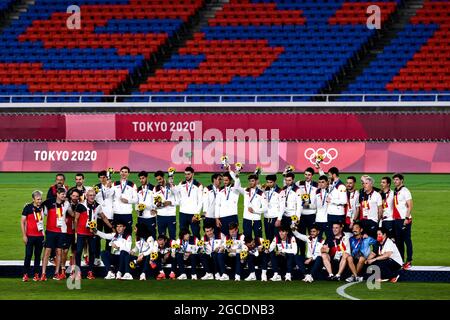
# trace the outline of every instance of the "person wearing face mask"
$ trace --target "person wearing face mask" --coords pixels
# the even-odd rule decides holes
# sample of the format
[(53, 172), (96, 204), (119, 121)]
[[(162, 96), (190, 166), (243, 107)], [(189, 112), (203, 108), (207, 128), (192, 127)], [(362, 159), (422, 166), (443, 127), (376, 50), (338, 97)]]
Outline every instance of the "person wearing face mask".
[(401, 269), (403, 260), (397, 247), (393, 241), (387, 236), (387, 230), (384, 228), (379, 228), (377, 232), (377, 244), (374, 248), (374, 250), (369, 256), (365, 264), (379, 266), (381, 273), (381, 281), (389, 281), (393, 283), (396, 283), (399, 277), (399, 270)]
[(363, 277), (361, 276), (365, 263), (371, 252), (371, 246), (376, 245), (376, 240), (363, 233), (363, 229), (359, 223), (355, 222), (352, 227), (352, 231), (353, 235), (349, 240), (351, 253), (347, 258), (347, 263), (349, 268), (353, 275), (346, 279), (346, 282), (359, 282), (363, 281)]

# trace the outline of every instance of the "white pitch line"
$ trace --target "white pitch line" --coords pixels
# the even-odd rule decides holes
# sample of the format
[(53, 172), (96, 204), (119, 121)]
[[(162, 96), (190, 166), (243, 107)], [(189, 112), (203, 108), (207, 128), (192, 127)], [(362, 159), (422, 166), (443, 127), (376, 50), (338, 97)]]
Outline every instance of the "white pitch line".
[(341, 286), (336, 289), (336, 293), (341, 296), (347, 299), (352, 300), (361, 300), (357, 298), (356, 298), (345, 293), (345, 289), (355, 284), (357, 284), (360, 282), (352, 282), (354, 283), (349, 283)]

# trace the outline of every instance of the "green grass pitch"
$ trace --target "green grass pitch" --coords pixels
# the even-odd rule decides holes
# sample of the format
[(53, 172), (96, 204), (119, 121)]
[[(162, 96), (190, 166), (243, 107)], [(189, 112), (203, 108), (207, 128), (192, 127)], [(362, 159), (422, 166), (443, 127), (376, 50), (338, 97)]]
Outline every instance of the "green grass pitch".
[[(99, 280), (91, 281), (82, 280), (82, 290), (68, 290), (64, 282), (55, 282), (51, 280), (47, 283), (21, 283), (16, 279), (0, 279), (0, 291), (9, 294), (2, 294), (0, 299), (43, 299), (48, 298), (75, 299), (132, 299), (136, 297), (147, 299), (160, 299), (163, 291), (164, 298), (171, 299), (326, 299), (340, 299), (335, 289), (344, 283), (319, 282), (308, 285), (298, 281), (291, 283), (253, 283), (215, 282), (170, 281), (124, 282)], [(433, 265), (450, 266), (450, 189), (450, 174), (407, 174), (405, 183), (412, 193), (414, 202), (413, 223), (414, 265)], [(0, 173), (0, 220), (2, 224), (0, 230), (0, 260), (22, 260), (24, 256), (24, 246), (21, 239), (19, 220), (24, 204), (31, 201), (31, 191), (38, 189), (45, 193), (54, 180), (54, 173)], [(394, 284), (382, 284), (381, 290), (368, 290), (364, 284), (357, 284), (347, 289), (346, 293), (361, 299), (450, 299), (450, 284), (438, 283), (400, 283)], [(92, 185), (97, 183), (96, 173), (87, 173), (85, 185)], [(204, 184), (210, 183), (210, 174), (198, 173), (195, 178)], [(74, 185), (74, 173), (66, 173), (67, 184)], [(382, 175), (372, 174), (378, 184)], [(131, 180), (138, 182), (136, 173), (130, 175)], [(177, 183), (183, 176), (179, 173), (174, 176)], [(244, 185), (246, 185), (245, 173), (240, 176)], [(242, 212), (242, 196), (238, 210)], [(342, 179), (351, 174), (343, 172)], [(296, 180), (300, 179), (302, 175), (296, 174)], [(155, 183), (152, 175), (149, 182)], [(132, 296), (122, 292), (133, 292)], [(358, 179), (361, 174), (356, 174)], [(212, 285), (215, 290), (210, 290)]]
[[(301, 281), (296, 281), (288, 283), (282, 282), (275, 283), (271, 282), (244, 282), (236, 283), (232, 281), (220, 282), (212, 280), (208, 281), (176, 281), (170, 280), (158, 281), (154, 280), (142, 281), (122, 281), (97, 279), (92, 281), (81, 280), (81, 290), (68, 290), (65, 281), (59, 282), (51, 280), (45, 283), (23, 283), (18, 279), (0, 279), (0, 299), (24, 299), (31, 300), (48, 299), (109, 300), (146, 299), (157, 300), (161, 299), (176, 300), (234, 300), (238, 299), (255, 300), (325, 300), (329, 299), (338, 300), (346, 300), (336, 293), (336, 289), (344, 283), (329, 282), (323, 281), (310, 284), (306, 284)], [(410, 299), (416, 300), (431, 299), (450, 300), (450, 283), (411, 283), (399, 282), (395, 284), (382, 283), (379, 290), (369, 290), (364, 283), (354, 285), (344, 291), (356, 299), (385, 300)]]

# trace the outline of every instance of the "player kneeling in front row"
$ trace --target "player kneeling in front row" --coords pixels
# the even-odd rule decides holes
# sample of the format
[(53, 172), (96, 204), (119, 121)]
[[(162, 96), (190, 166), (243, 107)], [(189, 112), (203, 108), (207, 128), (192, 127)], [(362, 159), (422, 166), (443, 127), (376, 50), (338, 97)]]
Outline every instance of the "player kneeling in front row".
[[(341, 276), (345, 269), (347, 264), (347, 259), (350, 255), (350, 247), (349, 240), (343, 233), (343, 225), (340, 223), (333, 223), (332, 228), (333, 237), (327, 239), (325, 244), (322, 249), (322, 257), (324, 265), (328, 273), (328, 280), (340, 281)], [(333, 274), (333, 270), (337, 270), (338, 270), (336, 274)]]
[(396, 283), (399, 277), (399, 272), (402, 266), (403, 261), (401, 257), (400, 253), (397, 247), (393, 241), (389, 238), (387, 236), (388, 231), (384, 228), (379, 228), (377, 232), (377, 245), (375, 246), (373, 251), (370, 255), (366, 263), (370, 265), (375, 265), (379, 267), (381, 272), (381, 281), (389, 281), (393, 283)]
[[(214, 225), (208, 224), (204, 226), (205, 235), (203, 239), (198, 244), (198, 251), (201, 263), (206, 272), (204, 276), (200, 279), (205, 280), (214, 280), (214, 279), (222, 281), (229, 280), (229, 276), (225, 272), (225, 262), (224, 258), (225, 242), (225, 235), (221, 233), (218, 238), (214, 235)], [(214, 270), (215, 274), (213, 277), (213, 269), (211, 268), (211, 264), (215, 265), (214, 266)]]
[(251, 237), (244, 237), (244, 244), (241, 249), (240, 256), (241, 269), (247, 265), (249, 273), (249, 276), (245, 278), (245, 281), (253, 281), (257, 280), (255, 271), (255, 267), (260, 259), (261, 269), (262, 269), (261, 278), (262, 281), (267, 281), (267, 264), (269, 256), (270, 240), (265, 240), (262, 238), (258, 238), (254, 239)]
[(274, 270), (274, 276), (269, 280), (274, 281), (281, 281), (282, 279), (280, 273), (279, 265), (284, 262), (286, 266), (285, 281), (291, 281), (291, 275), (294, 265), (294, 257), (297, 253), (297, 244), (294, 236), (289, 234), (290, 227), (283, 224), (280, 229), (278, 235), (276, 235), (271, 244), (269, 249), (271, 257), (273, 272)]
[(197, 244), (199, 240), (195, 237), (190, 235), (189, 229), (182, 229), (179, 234), (179, 239), (172, 241), (172, 257), (175, 256), (176, 264), (181, 274), (176, 278), (179, 280), (186, 280), (187, 278), (185, 265), (190, 263), (191, 269), (191, 280), (197, 280), (197, 275), (196, 271), (197, 263), (197, 251), (198, 249)]
[(244, 243), (244, 235), (240, 234), (239, 235), (238, 224), (234, 222), (229, 224), (229, 235), (225, 237), (225, 251), (228, 253), (224, 256), (225, 264), (223, 267), (225, 270), (225, 265), (229, 265), (233, 269), (234, 267), (235, 275), (235, 281), (240, 281), (241, 269), (241, 261), (240, 254), (242, 250), (242, 247)]
[(347, 282), (359, 282), (363, 281), (363, 277), (361, 275), (366, 262), (371, 252), (371, 246), (376, 245), (376, 240), (363, 233), (364, 231), (358, 222), (355, 222), (352, 227), (353, 235), (349, 240), (351, 249), (351, 254), (347, 258), (348, 266), (353, 275), (346, 279)]
[(95, 230), (94, 234), (106, 240), (110, 240), (111, 251), (104, 250), (101, 254), (102, 260), (108, 272), (105, 278), (107, 280), (115, 279), (120, 280), (132, 280), (133, 278), (129, 269), (129, 256), (132, 244), (132, 238), (130, 234), (126, 233), (126, 225), (122, 222), (117, 222), (115, 226), (115, 232), (107, 234), (100, 231)]
[(129, 262), (129, 266), (131, 270), (137, 269), (140, 274), (139, 280), (144, 281), (149, 273), (149, 267), (151, 250), (154, 244), (154, 238), (150, 235), (151, 233), (146, 224), (141, 222), (137, 223), (134, 230), (136, 235), (136, 240), (135, 247), (130, 251)]
[(307, 244), (306, 259), (305, 259), (300, 255), (295, 256), (296, 258), (296, 263), (300, 270), (300, 273), (306, 273), (305, 265), (308, 267), (309, 271), (302, 280), (305, 282), (312, 282), (319, 277), (321, 271), (323, 266), (322, 252), (322, 248), (325, 242), (320, 236), (319, 236), (321, 232), (316, 224), (313, 224), (310, 229), (309, 233), (309, 237), (300, 233), (295, 230), (293, 232), (294, 236)]
[(174, 270), (175, 268), (175, 259), (171, 256), (172, 250), (172, 241), (167, 238), (164, 234), (160, 235), (155, 243), (151, 253), (150, 262), (151, 269), (153, 269), (159, 274), (156, 276), (156, 280), (161, 280), (166, 279), (166, 274), (164, 270), (164, 265), (170, 264), (171, 266), (169, 277), (171, 279), (175, 279), (176, 277)]

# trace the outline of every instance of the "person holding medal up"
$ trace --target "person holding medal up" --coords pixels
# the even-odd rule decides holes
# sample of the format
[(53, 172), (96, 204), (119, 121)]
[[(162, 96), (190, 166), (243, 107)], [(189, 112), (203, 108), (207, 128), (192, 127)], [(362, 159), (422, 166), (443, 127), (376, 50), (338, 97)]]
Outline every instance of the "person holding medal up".
[(153, 193), (154, 187), (152, 184), (148, 182), (148, 173), (145, 171), (141, 171), (138, 175), (141, 185), (137, 190), (138, 200), (138, 204), (135, 208), (138, 214), (138, 223), (145, 225), (153, 239), (156, 239), (156, 216)]
[(21, 220), (21, 227), (22, 235), (25, 246), (25, 251), (24, 268), (22, 281), (25, 282), (29, 281), (29, 274), (31, 261), (34, 251), (34, 274), (33, 281), (40, 281), (39, 273), (41, 254), (43, 249), (44, 235), (44, 210), (42, 206), (42, 192), (38, 191), (34, 191), (32, 194), (32, 203), (28, 204), (23, 208)]
[(153, 209), (153, 214), (157, 213), (157, 220), (158, 234), (159, 236), (168, 234), (171, 240), (176, 240), (176, 207), (179, 203), (178, 194), (175, 192), (173, 183), (169, 183), (165, 178), (165, 175), (163, 171), (157, 171), (154, 175), (158, 184), (154, 188), (153, 195), (154, 193), (154, 204), (157, 208)]
[(113, 200), (113, 211), (114, 215), (113, 217), (115, 224), (122, 222), (126, 227), (126, 232), (131, 233), (132, 231), (133, 218), (132, 214), (133, 210), (133, 204), (137, 203), (138, 199), (136, 185), (132, 181), (128, 180), (129, 175), (130, 171), (129, 167), (123, 166), (120, 170), (120, 175), (121, 179), (113, 184), (112, 188), (114, 193)]
[(221, 232), (227, 236), (229, 235), (229, 227), (230, 223), (238, 223), (238, 203), (240, 194), (239, 190), (241, 186), (239, 177), (232, 171), (231, 167), (228, 162), (223, 163), (223, 168), (230, 171), (223, 173), (223, 179), (224, 185), (219, 191), (216, 198), (215, 208), (216, 220), (216, 224), (217, 228), (220, 228)]

